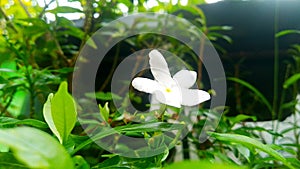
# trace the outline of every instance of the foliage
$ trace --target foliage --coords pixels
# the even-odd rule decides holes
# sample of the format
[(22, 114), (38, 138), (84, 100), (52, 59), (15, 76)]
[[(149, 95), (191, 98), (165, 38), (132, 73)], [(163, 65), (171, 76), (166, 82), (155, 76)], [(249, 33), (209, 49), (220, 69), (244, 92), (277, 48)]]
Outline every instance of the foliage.
[[(46, 133), (37, 129), (25, 127), (18, 127), (20, 128), (8, 129), (2, 129), (0, 132), (1, 137), (0, 144), (8, 145), (13, 152), (16, 158), (31, 168), (73, 168), (73, 163), (71, 158), (66, 151), (56, 140)], [(11, 153), (7, 153), (8, 155)]]
[(175, 163), (171, 165), (166, 167), (166, 169), (174, 169), (191, 168), (198, 168), (215, 169), (234, 169), (247, 168), (245, 167), (238, 166), (234, 165), (224, 164), (213, 163), (206, 161), (187, 161), (183, 162)]
[(61, 144), (66, 143), (70, 134), (72, 130), (75, 125), (77, 116), (75, 103), (72, 97), (68, 92), (67, 88), (68, 86), (66, 82), (62, 82), (57, 92), (54, 96), (51, 93), (48, 97), (48, 99), (44, 105), (44, 118), (51, 130), (56, 136), (59, 140)]

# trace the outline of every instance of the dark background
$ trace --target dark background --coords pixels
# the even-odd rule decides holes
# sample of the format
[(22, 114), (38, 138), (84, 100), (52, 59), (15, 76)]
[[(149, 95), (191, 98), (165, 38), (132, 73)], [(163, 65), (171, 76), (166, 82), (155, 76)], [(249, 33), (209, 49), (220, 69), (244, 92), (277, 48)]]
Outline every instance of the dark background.
[[(242, 79), (250, 83), (263, 93), (272, 104), (273, 97), (273, 90), (274, 83), (273, 79), (274, 53), (274, 43), (275, 7), (276, 9), (275, 1), (225, 1), (216, 3), (198, 6), (204, 11), (207, 18), (207, 22), (208, 26), (219, 25), (227, 25), (232, 27), (233, 29), (224, 33), (231, 37), (234, 43), (230, 44), (221, 41), (217, 42), (227, 50), (227, 54), (220, 54), (222, 59), (227, 76), (233, 76), (238, 75), (238, 78)], [(278, 20), (277, 22), (279, 31), (290, 29), (300, 29), (300, 1), (287, 0), (285, 1), (280, 1), (278, 7)], [(300, 36), (287, 35), (279, 38), (279, 47), (280, 67), (279, 72), (280, 82), (279, 86), (281, 89), (286, 72), (286, 66), (285, 62), (291, 61), (291, 55), (289, 55), (287, 51), (292, 44), (300, 43)], [(235, 84), (228, 82), (229, 93), (227, 103), (231, 108), (230, 114), (244, 113), (257, 115), (260, 120), (267, 120), (271, 118), (270, 114), (266, 114), (267, 111), (265, 106), (261, 105), (257, 105), (253, 108), (253, 112), (240, 112), (234, 108), (236, 104), (236, 99), (231, 89)], [(292, 110), (285, 110), (283, 119), (290, 114)], [(251, 104), (252, 100), (249, 98), (242, 101), (246, 104)], [(289, 100), (294, 96), (288, 95), (286, 99)], [(244, 97), (247, 93), (242, 92), (241, 97)], [(279, 92), (281, 95), (281, 90)]]

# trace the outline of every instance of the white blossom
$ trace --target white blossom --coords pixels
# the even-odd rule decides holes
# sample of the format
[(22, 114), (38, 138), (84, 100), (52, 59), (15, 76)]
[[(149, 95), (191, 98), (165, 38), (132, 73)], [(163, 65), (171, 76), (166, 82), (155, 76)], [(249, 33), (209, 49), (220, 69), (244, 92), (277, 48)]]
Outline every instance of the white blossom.
[(169, 70), (168, 65), (166, 61), (162, 55), (158, 50), (152, 50), (149, 54), (150, 61), (149, 59), (151, 73), (153, 74), (154, 80), (146, 78), (138, 77), (134, 78), (132, 82), (132, 86), (136, 89), (143, 92), (152, 94), (158, 102), (171, 106), (179, 108), (183, 105), (184, 106), (192, 106), (197, 105), (201, 103), (210, 99), (210, 95), (206, 91), (195, 89), (190, 89), (196, 81), (197, 77), (197, 73), (194, 71), (185, 70), (181, 70), (172, 77)]

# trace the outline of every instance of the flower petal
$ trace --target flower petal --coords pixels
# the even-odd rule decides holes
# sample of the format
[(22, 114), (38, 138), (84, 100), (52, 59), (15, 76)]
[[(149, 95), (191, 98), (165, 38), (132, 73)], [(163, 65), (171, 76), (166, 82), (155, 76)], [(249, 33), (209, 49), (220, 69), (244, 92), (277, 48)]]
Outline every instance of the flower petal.
[(196, 81), (197, 75), (198, 74), (194, 71), (184, 70), (182, 70), (178, 72), (173, 76), (174, 81), (175, 79), (179, 85), (184, 88), (189, 88), (193, 86)]
[(167, 92), (164, 90), (160, 90), (154, 91), (153, 96), (156, 99), (161, 103), (171, 106), (179, 108), (181, 107), (181, 93), (179, 88), (175, 89), (173, 87), (172, 92)]
[(205, 91), (196, 89), (189, 89), (181, 88), (182, 94), (182, 102), (181, 104), (185, 106), (194, 106), (199, 104), (210, 99), (211, 98), (209, 94)]
[(157, 90), (160, 90), (160, 86), (156, 81), (146, 78), (136, 77), (138, 78), (134, 78), (132, 82), (132, 86), (137, 90), (147, 93), (152, 93)]
[(151, 99), (150, 104), (150, 110), (149, 108), (150, 111), (159, 110), (161, 106), (159, 105), (161, 104), (156, 98), (154, 95), (152, 95), (150, 101)]
[[(161, 53), (157, 50), (152, 50), (149, 54), (150, 61), (149, 59), (150, 67), (151, 71), (155, 79), (156, 80), (160, 83), (162, 84), (166, 84), (174, 83), (169, 70), (168, 65)], [(170, 84), (172, 85), (174, 84)]]

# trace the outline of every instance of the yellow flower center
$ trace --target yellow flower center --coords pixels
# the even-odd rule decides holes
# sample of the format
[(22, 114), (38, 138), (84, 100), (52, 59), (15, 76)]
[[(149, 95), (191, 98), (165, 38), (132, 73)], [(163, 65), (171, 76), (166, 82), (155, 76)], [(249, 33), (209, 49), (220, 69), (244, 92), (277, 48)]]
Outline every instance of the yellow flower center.
[(166, 88), (166, 92), (169, 93), (173, 91), (169, 88)]

